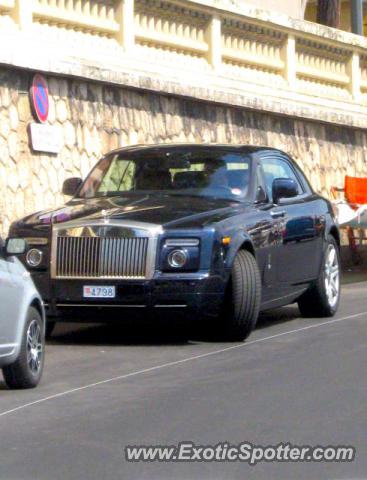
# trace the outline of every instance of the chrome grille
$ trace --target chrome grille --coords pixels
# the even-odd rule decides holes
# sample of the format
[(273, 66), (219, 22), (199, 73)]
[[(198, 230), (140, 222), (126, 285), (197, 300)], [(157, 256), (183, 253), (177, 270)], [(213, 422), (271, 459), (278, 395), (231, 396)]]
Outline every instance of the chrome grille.
[(107, 237), (79, 237), (59, 236), (55, 238), (57, 243), (56, 252), (56, 278), (145, 278), (146, 276), (148, 247), (149, 243), (149, 238), (145, 237), (131, 238)]

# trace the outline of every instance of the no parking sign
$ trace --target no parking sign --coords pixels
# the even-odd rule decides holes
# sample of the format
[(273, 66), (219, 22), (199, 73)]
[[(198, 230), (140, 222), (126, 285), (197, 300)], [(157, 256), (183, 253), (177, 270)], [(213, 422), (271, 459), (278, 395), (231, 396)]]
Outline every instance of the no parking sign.
[(28, 128), (31, 148), (36, 152), (42, 152), (55, 154), (59, 154), (64, 144), (62, 131), (60, 127), (56, 125), (51, 125), (47, 123), (49, 112), (49, 94), (47, 81), (44, 76), (38, 73), (34, 75), (30, 91), (30, 101), (33, 114), (38, 123), (31, 123)]
[(33, 112), (36, 118), (39, 122), (43, 123), (47, 122), (49, 111), (49, 95), (47, 82), (45, 78), (40, 74), (36, 74), (33, 79), (33, 80), (30, 92), (31, 103)]

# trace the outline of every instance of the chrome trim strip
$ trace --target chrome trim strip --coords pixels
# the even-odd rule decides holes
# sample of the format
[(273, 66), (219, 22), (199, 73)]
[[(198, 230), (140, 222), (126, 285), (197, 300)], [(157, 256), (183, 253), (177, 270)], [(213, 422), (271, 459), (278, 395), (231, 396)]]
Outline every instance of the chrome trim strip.
[(134, 277), (130, 276), (96, 276), (92, 277), (82, 276), (56, 276), (51, 278), (58, 280), (78, 280), (97, 281), (104, 280), (108, 281), (127, 280), (139, 280), (144, 281), (148, 279), (146, 276), (138, 276)]
[(150, 238), (148, 243), (148, 247), (146, 259), (146, 279), (152, 279), (154, 275), (156, 267), (155, 263), (156, 263), (157, 250), (158, 244), (158, 234), (157, 236)]
[(124, 305), (98, 304), (83, 304), (85, 303), (79, 304), (67, 304), (60, 303), (56, 304), (56, 307), (97, 307), (118, 308), (145, 308), (148, 306), (144, 305)]
[[(92, 307), (96, 306), (98, 307), (119, 308), (145, 308), (148, 306), (144, 305), (121, 305), (99, 304), (64, 304), (60, 303), (55, 305), (57, 306), (55, 307), (71, 307), (75, 306), (82, 307)], [(162, 305), (158, 304), (153, 306), (155, 307), (153, 308), (186, 308), (189, 306), (185, 305)], [(49, 307), (49, 306), (48, 302), (43, 305), (47, 308)]]
[(25, 237), (25, 239), (27, 242), (29, 246), (43, 246), (48, 245), (48, 238), (44, 237)]
[(199, 246), (200, 243), (199, 239), (191, 238), (169, 238), (165, 240), (165, 245), (169, 246), (180, 247), (190, 247)]
[(144, 222), (139, 222), (128, 220), (123, 220), (121, 221), (113, 219), (113, 220), (107, 218), (105, 219), (89, 219), (73, 220), (71, 221), (53, 224), (53, 228), (60, 230), (66, 230), (74, 228), (85, 227), (103, 226), (108, 227), (123, 227), (140, 230), (146, 230), (152, 233), (162, 233), (162, 227), (161, 225)]

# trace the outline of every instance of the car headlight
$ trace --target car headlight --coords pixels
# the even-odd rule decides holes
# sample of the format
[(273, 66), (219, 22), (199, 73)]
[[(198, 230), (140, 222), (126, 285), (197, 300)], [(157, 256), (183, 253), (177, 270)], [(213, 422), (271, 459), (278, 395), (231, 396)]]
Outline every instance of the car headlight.
[(195, 271), (199, 269), (200, 263), (200, 243), (199, 239), (191, 238), (173, 238), (165, 240), (162, 246), (161, 257), (161, 271)]
[(173, 268), (183, 268), (185, 265), (188, 259), (188, 254), (186, 250), (182, 249), (175, 249), (169, 253), (168, 258), (167, 260), (169, 265)]
[(27, 264), (31, 267), (37, 267), (41, 264), (43, 257), (43, 252), (40, 250), (33, 248), (27, 252), (26, 259)]

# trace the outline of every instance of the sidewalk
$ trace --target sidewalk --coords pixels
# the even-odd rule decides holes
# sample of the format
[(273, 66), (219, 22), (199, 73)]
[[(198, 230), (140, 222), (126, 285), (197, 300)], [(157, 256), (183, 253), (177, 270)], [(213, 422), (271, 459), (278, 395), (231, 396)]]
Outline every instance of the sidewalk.
[(342, 273), (342, 284), (347, 284), (356, 283), (360, 282), (367, 281), (367, 268), (362, 266), (357, 266), (353, 267), (344, 267)]

